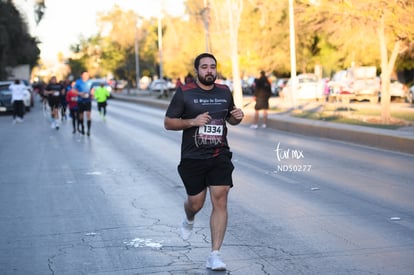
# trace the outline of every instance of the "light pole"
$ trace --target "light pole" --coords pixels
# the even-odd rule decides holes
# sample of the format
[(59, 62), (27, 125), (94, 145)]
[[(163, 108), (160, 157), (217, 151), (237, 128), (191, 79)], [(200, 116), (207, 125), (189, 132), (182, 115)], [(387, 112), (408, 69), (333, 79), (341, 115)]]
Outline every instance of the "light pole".
[(138, 92), (140, 89), (140, 84), (139, 86), (140, 80), (140, 73), (139, 54), (139, 44), (138, 33), (141, 23), (140, 19), (137, 19), (136, 25), (135, 40), (135, 56), (136, 74), (136, 85)]
[[(159, 79), (162, 80), (163, 78), (163, 51), (162, 32), (162, 11), (160, 11), (160, 13), (158, 17), (158, 40), (159, 60)], [(161, 87), (161, 96), (166, 97), (167, 95), (167, 90), (164, 90), (167, 89), (169, 89), (163, 85)]]
[(204, 25), (205, 31), (205, 44), (206, 52), (211, 52), (210, 38), (209, 31), (209, 17), (210, 5), (209, 0), (204, 0), (204, 7), (201, 12), (202, 17)]
[(163, 51), (162, 32), (162, 17), (161, 12), (160, 15), (158, 17), (158, 41), (159, 59), (159, 78), (162, 79), (163, 79)]
[(289, 14), (290, 36), (290, 52), (291, 74), (291, 91), (290, 89), (292, 103), (294, 110), (296, 107), (296, 92), (297, 88), (296, 63), (296, 57), (295, 36), (294, 17), (294, 13), (293, 0), (289, 0)]

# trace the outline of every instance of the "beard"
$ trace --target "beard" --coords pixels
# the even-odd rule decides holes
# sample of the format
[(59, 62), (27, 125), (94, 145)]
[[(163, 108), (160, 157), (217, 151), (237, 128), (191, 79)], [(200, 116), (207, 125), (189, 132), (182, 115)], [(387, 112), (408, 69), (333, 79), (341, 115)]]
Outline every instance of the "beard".
[(198, 79), (202, 84), (207, 86), (212, 85), (213, 85), (217, 77), (215, 77), (217, 76), (212, 74), (208, 74), (203, 77), (200, 75), (198, 75)]

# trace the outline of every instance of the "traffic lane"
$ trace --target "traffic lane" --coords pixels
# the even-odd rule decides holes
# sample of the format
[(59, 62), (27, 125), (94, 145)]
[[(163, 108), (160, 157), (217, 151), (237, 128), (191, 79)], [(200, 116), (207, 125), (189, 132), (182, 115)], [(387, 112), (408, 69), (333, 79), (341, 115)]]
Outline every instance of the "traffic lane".
[(308, 184), (310, 178), (314, 178), (316, 184), (308, 185), (309, 189), (324, 183), (339, 187), (344, 186), (348, 189), (354, 189), (359, 192), (373, 195), (378, 199), (382, 199), (388, 203), (395, 202), (404, 209), (414, 209), (412, 180), (413, 176), (411, 170), (414, 164), (414, 159), (410, 154), (406, 154), (347, 143), (334, 141), (327, 139), (299, 135), (270, 129), (256, 130), (249, 129), (245, 126), (231, 127), (229, 140), (232, 148), (245, 158), (246, 165), (252, 165), (261, 169), (265, 172), (272, 172), (277, 174), (281, 177), (303, 178), (302, 184)]
[[(122, 130), (122, 124), (106, 126), (95, 117), (91, 138), (71, 134), (71, 129), (63, 125), (59, 131), (52, 130), (42, 117), (38, 116), (35, 122), (28, 118), (24, 124), (16, 125), (21, 132), (17, 140), (10, 137), (12, 142), (27, 144), (19, 138), (31, 136), (36, 143), (33, 151), (21, 163), (11, 158), (17, 170), (33, 164), (30, 173), (22, 173), (16, 179), (12, 172), (2, 179), (8, 184), (2, 186), (1, 201), (2, 230), (1, 245), (2, 252), (1, 268), (2, 274), (8, 274), (14, 270), (22, 274), (44, 274), (50, 272), (66, 274), (117, 272), (122, 273), (164, 270), (171, 260), (169, 255), (162, 256), (177, 245), (177, 257), (182, 257), (181, 252), (185, 246), (178, 236), (176, 216), (181, 218), (182, 198), (176, 199), (177, 187), (169, 189), (157, 184), (168, 180), (168, 170), (158, 165), (162, 162), (151, 163), (151, 158), (143, 151), (151, 145), (147, 140), (144, 146), (129, 146), (131, 131), (117, 136)], [(21, 152), (26, 150), (26, 146), (16, 146)], [(167, 251), (158, 248), (161, 243), (167, 247)], [(186, 270), (184, 260), (180, 268)], [(175, 199), (167, 199), (171, 195)]]
[[(318, 271), (318, 264), (324, 266), (324, 270), (349, 271), (353, 269), (369, 271), (373, 270), (394, 272), (398, 270), (403, 274), (408, 274), (414, 269), (409, 257), (413, 257), (413, 203), (408, 200), (414, 193), (408, 174), (413, 161), (408, 155), (347, 144), (289, 134), (268, 129), (260, 132), (246, 128), (240, 128), (232, 131), (232, 146), (235, 152), (239, 176), (238, 185), (232, 193), (243, 194), (238, 200), (250, 211), (240, 219), (243, 227), (248, 229), (251, 224), (264, 225), (265, 230), (270, 228), (269, 220), (277, 221), (280, 226), (272, 226), (278, 230), (291, 234), (292, 238), (280, 239), (275, 242), (276, 247), (282, 246), (285, 252), (299, 259), (306, 254), (314, 261), (316, 257), (323, 262), (304, 263), (314, 271)], [(289, 165), (312, 165), (311, 171), (282, 172), (276, 169), (278, 164)], [(290, 149), (290, 158), (277, 160), (277, 148)], [(257, 228), (246, 233), (260, 236), (267, 235), (262, 231)], [(301, 159), (292, 158), (294, 150), (300, 151)], [(392, 217), (400, 217), (401, 221), (391, 221)], [(252, 222), (249, 217), (256, 217)], [(348, 154), (340, 154), (343, 150)], [(259, 217), (263, 216), (262, 220), (258, 221)], [(280, 244), (286, 241), (286, 246)], [(390, 167), (389, 162), (395, 163)], [(299, 239), (300, 243), (294, 248)]]
[[(346, 240), (350, 243), (355, 242), (359, 242), (358, 238), (364, 239), (371, 234), (370, 230), (375, 230), (375, 223), (384, 227), (382, 217), (377, 216), (378, 219), (370, 219), (367, 221), (370, 226), (366, 225), (352, 226), (354, 216), (346, 211), (349, 205), (356, 205), (354, 215), (359, 219), (365, 220), (364, 215), (370, 216), (372, 213), (368, 210), (369, 214), (364, 214), (359, 211), (363, 199), (357, 197), (354, 201), (349, 199), (359, 192), (350, 193), (353, 191), (340, 192), (341, 188), (335, 187), (329, 187), (330, 180), (320, 182), (327, 186), (326, 191), (324, 186), (319, 185), (319, 190), (324, 189), (324, 192), (316, 192), (320, 194), (324, 194), (318, 207), (314, 206), (314, 195), (316, 190), (312, 190), (315, 184), (307, 179), (310, 176), (304, 173), (303, 179), (296, 179), (298, 176), (291, 176), (283, 174), (282, 178), (288, 182), (277, 187), (282, 188), (293, 188), (286, 194), (290, 194), (289, 199), (283, 201), (281, 209), (286, 210), (282, 216), (276, 215), (262, 215), (260, 214), (263, 209), (273, 209), (272, 204), (274, 200), (269, 194), (280, 194), (281, 189), (274, 192), (266, 186), (262, 188), (251, 190), (247, 193), (252, 199), (252, 204), (258, 206), (258, 211), (251, 211), (251, 209), (257, 209), (249, 205), (242, 207), (236, 207), (236, 213), (229, 213), (237, 217), (233, 220), (247, 222), (238, 227), (237, 223), (229, 228), (229, 232), (233, 230), (238, 233), (235, 236), (237, 241), (231, 242), (233, 234), (229, 233), (226, 237), (226, 241), (229, 240), (230, 245), (223, 247), (223, 255), (232, 255), (229, 262), (245, 263), (250, 256), (254, 263), (249, 268), (247, 264), (244, 264), (236, 270), (242, 270), (246, 272), (250, 272), (259, 266), (264, 266), (266, 270), (277, 272), (285, 269), (286, 261), (279, 261), (278, 256), (290, 262), (289, 255), (296, 255), (286, 252), (290, 249), (290, 244), (295, 244), (291, 247), (296, 248), (299, 255), (295, 264), (296, 268), (290, 270), (290, 274), (294, 274), (298, 272), (303, 272), (310, 269), (316, 272), (332, 270), (341, 270), (345, 271), (360, 268), (368, 270), (370, 268), (379, 268), (378, 261), (387, 263), (369, 253), (381, 253), (381, 247), (374, 246), (368, 253), (369, 264), (365, 263), (352, 264), (357, 262), (355, 259), (359, 254), (350, 248), (343, 248), (339, 245), (344, 245), (341, 241)], [(235, 154), (236, 171), (234, 175), (238, 178), (234, 180), (237, 187), (232, 190), (231, 197), (240, 190), (241, 183), (246, 184), (246, 178), (251, 177), (252, 179), (247, 182), (252, 182), (256, 183), (264, 175), (271, 175), (271, 168), (264, 173), (261, 170), (263, 162), (267, 168), (271, 163), (274, 169), (275, 160), (269, 159), (268, 156), (276, 158), (275, 148), (277, 143), (273, 139), (284, 133), (274, 132), (266, 130), (262, 132), (254, 131), (243, 126), (238, 127), (230, 127), (230, 135), (229, 139)], [(333, 142), (327, 149), (326, 140), (305, 138), (289, 134), (285, 135), (285, 139), (282, 140), (282, 145), (292, 150), (302, 151), (305, 160), (309, 160), (316, 170), (320, 178), (327, 172), (320, 168), (334, 166), (332, 154), (334, 153), (347, 152), (342, 159), (340, 153), (338, 159), (339, 170), (346, 173), (343, 167), (347, 167), (351, 170), (366, 162), (365, 159), (369, 159), (373, 157), (372, 152), (379, 152), (377, 158), (388, 151), (378, 150), (354, 145), (349, 148), (348, 144)], [(246, 229), (253, 225), (265, 225), (264, 228), (284, 228), (285, 224), (288, 229), (285, 233), (282, 233), (282, 239), (287, 241), (282, 243), (287, 247), (281, 246), (280, 238), (275, 238), (275, 232), (259, 234), (257, 232)], [(203, 239), (208, 233), (208, 216), (199, 221), (199, 219), (196, 224), (197, 231), (192, 242), (197, 241), (197, 238)], [(309, 262), (305, 264), (301, 264), (303, 256), (301, 250), (308, 250), (312, 252), (309, 257), (311, 262), (321, 255), (321, 265), (316, 260), (313, 265)], [(245, 148), (246, 154), (253, 165), (247, 165), (239, 159), (243, 152), (236, 151), (240, 148)], [(247, 245), (241, 241), (239, 245), (250, 248), (240, 253), (240, 246), (236, 245), (242, 236), (246, 236), (252, 243)], [(268, 217), (257, 223), (248, 223), (249, 217), (256, 217), (259, 216)], [(372, 237), (364, 244), (367, 245), (378, 242), (382, 237)], [(241, 144), (237, 144), (238, 139), (234, 139), (233, 133), (242, 132), (240, 136)], [(384, 166), (387, 160), (394, 162), (402, 156), (398, 154), (391, 158), (387, 157)], [(409, 261), (402, 259), (403, 264), (399, 267), (399, 271), (403, 271)], [(325, 248), (336, 247), (337, 244), (339, 251), (336, 256), (333, 250), (326, 250)], [(302, 228), (302, 223), (309, 228), (312, 228), (307, 224), (311, 224), (315, 230), (311, 231)], [(249, 171), (247, 175), (241, 177), (237, 177), (240, 170), (244, 172)], [(405, 154), (399, 162), (405, 163), (407, 159)], [(319, 157), (322, 147), (326, 150), (325, 154)], [(281, 252), (276, 255), (269, 252), (276, 251), (278, 247)], [(338, 237), (335, 234), (335, 226), (339, 226)], [(267, 145), (252, 148), (252, 144), (256, 144)], [(381, 232), (379, 236), (384, 236), (390, 232), (385, 230), (385, 233)], [(303, 184), (309, 188), (305, 193), (303, 189)], [(209, 213), (209, 206), (207, 203), (205, 212)], [(256, 249), (262, 251), (267, 251), (264, 253), (259, 253), (255, 251)], [(273, 220), (282, 222), (279, 225), (274, 223)], [(240, 200), (242, 205), (245, 205), (246, 200)], [(272, 264), (263, 264), (270, 259)], [(258, 246), (254, 243), (266, 244), (263, 246)], [(249, 134), (254, 135), (251, 141), (249, 138)], [(348, 190), (345, 184), (341, 189)], [(252, 166), (255, 171), (247, 170)], [(325, 234), (330, 237), (323, 240)], [(371, 197), (375, 198), (375, 194), (371, 194)], [(232, 202), (228, 205), (232, 209)], [(348, 232), (342, 228), (349, 228)], [(274, 244), (270, 240), (277, 240)], [(266, 199), (266, 195), (270, 196), (268, 200)], [(325, 231), (332, 232), (327, 235)], [(270, 140), (270, 145), (265, 142)], [(360, 227), (364, 228), (367, 226), (366, 230), (361, 229)], [(391, 234), (396, 232), (391, 229)], [(325, 192), (331, 189), (331, 193)], [(385, 244), (382, 240), (379, 244)], [(334, 256), (328, 256), (331, 252)], [(348, 261), (342, 262), (348, 257)], [(306, 211), (309, 209), (313, 209), (313, 211)], [(270, 205), (265, 204), (270, 201)], [(335, 207), (331, 207), (331, 202)], [(272, 256), (268, 259), (268, 254)], [(394, 252), (391, 251), (387, 256)], [(271, 183), (274, 184), (274, 178)], [(290, 230), (291, 227), (296, 230)], [(351, 256), (345, 256), (350, 253)], [(371, 205), (372, 201), (367, 204)], [(300, 156), (299, 152), (296, 156)], [(319, 183), (319, 179), (315, 180)], [(363, 150), (368, 150), (368, 153)], [(363, 171), (364, 169), (357, 169)]]
[[(94, 119), (91, 139), (77, 137), (71, 142), (78, 143), (75, 150), (89, 152), (89, 161), (83, 162), (83, 158), (76, 157), (81, 163), (74, 174), (85, 183), (89, 181), (94, 190), (89, 193), (93, 197), (95, 192), (105, 194), (106, 203), (86, 205), (92, 211), (82, 212), (82, 217), (89, 219), (88, 214), (97, 212), (95, 220), (102, 220), (104, 224), (95, 224), (94, 230), (74, 231), (64, 234), (68, 240), (61, 239), (47, 249), (60, 252), (53, 254), (51, 265), (54, 270), (71, 271), (69, 265), (76, 263), (79, 267), (75, 271), (120, 272), (126, 273), (141, 270), (148, 272), (172, 270), (176, 273), (182, 272), (207, 273), (204, 264), (209, 248), (208, 218), (211, 207), (207, 202), (206, 208), (197, 216), (196, 231), (190, 243), (183, 243), (176, 234), (177, 225), (182, 215), (183, 189), (176, 173), (176, 166), (178, 159), (180, 132), (165, 132), (161, 126), (163, 112), (158, 113), (133, 106), (111, 104), (110, 114), (105, 125)], [(230, 215), (229, 232), (226, 237), (223, 253), (230, 270), (242, 274), (275, 274), (280, 273), (291, 274), (335, 270), (338, 259), (327, 255), (331, 252), (321, 251), (318, 246), (303, 241), (301, 230), (290, 232), (289, 223), (297, 224), (296, 220), (280, 211), (269, 217), (264, 209), (270, 209), (270, 213), (274, 212), (272, 207), (275, 194), (279, 194), (280, 190), (268, 190), (259, 186), (248, 193), (246, 201), (232, 200), (247, 182), (262, 182), (263, 173), (251, 174), (252, 180), (243, 182), (244, 175), (239, 176), (241, 171), (249, 171), (239, 159), (239, 153), (235, 152), (235, 187), (230, 194)], [(148, 220), (136, 214), (138, 207), (150, 219), (159, 219), (158, 225), (152, 226), (148, 232)], [(167, 205), (159, 213), (155, 213), (158, 196)], [(294, 190), (290, 192), (292, 198), (300, 197), (304, 190)], [(261, 164), (266, 154), (262, 154), (256, 161), (255, 170)], [(294, 254), (294, 249), (314, 252), (314, 254)], [(296, 204), (291, 203), (287, 209), (294, 214)], [(41, 263), (51, 253), (46, 253), (45, 257), (37, 258), (35, 263)], [(313, 258), (322, 253), (323, 264)], [(93, 170), (84, 168), (89, 163), (94, 163)], [(256, 202), (257, 210), (248, 203), (252, 200)], [(43, 249), (39, 241), (36, 246), (40, 253)], [(133, 222), (137, 220), (144, 224), (141, 228)], [(151, 189), (160, 187), (161, 191), (152, 193)], [(85, 240), (82, 247), (79, 243), (79, 239)], [(171, 198), (164, 198), (165, 193), (170, 194)], [(102, 211), (93, 210), (97, 207), (102, 208)], [(77, 192), (73, 192), (73, 196), (80, 196)], [(161, 249), (154, 248), (161, 243)], [(145, 177), (148, 173), (156, 176)], [(113, 223), (122, 224), (117, 228)], [(106, 163), (110, 163), (112, 167), (107, 167)], [(264, 200), (268, 195), (271, 200)], [(161, 152), (156, 151), (160, 145)], [(95, 167), (106, 167), (100, 170)], [(277, 188), (286, 187), (280, 184)], [(154, 258), (159, 259), (156, 264)]]
[[(366, 266), (366, 263), (352, 264), (355, 262), (355, 258), (361, 255), (356, 252), (352, 253), (356, 248), (340, 248), (336, 256), (333, 249), (344, 245), (341, 241), (346, 239), (350, 243), (355, 242), (359, 242), (358, 237), (363, 239), (371, 234), (369, 230), (375, 230), (375, 223), (363, 231), (364, 225), (352, 225), (354, 217), (350, 214), (344, 215), (349, 207), (348, 203), (353, 206), (353, 201), (349, 200), (350, 194), (340, 194), (338, 197), (338, 188), (332, 190), (332, 193), (337, 195), (327, 194), (322, 197), (329, 201), (321, 203), (318, 208), (308, 201), (312, 202), (314, 198), (305, 196), (301, 185), (304, 181), (309, 187), (307, 194), (312, 197), (315, 194), (311, 187), (316, 185), (308, 180), (296, 180), (296, 177), (290, 177), (284, 174), (283, 178), (288, 178), (288, 186), (298, 187), (288, 193), (290, 195), (289, 199), (283, 201), (281, 209), (286, 210), (282, 216), (276, 215), (260, 214), (263, 209), (273, 209), (272, 204), (274, 200), (274, 196), (270, 196), (268, 200), (266, 195), (273, 194), (280, 194), (280, 189), (274, 192), (266, 186), (262, 188), (249, 190), (247, 201), (252, 200), (252, 205), (245, 205), (245, 197), (241, 200), (243, 207), (236, 203), (236, 207), (232, 207), (232, 202), (228, 205), (232, 209), (237, 209), (234, 214), (235, 218), (229, 217), (237, 223), (229, 228), (229, 232), (236, 232), (236, 234), (228, 233), (225, 240), (229, 240), (230, 245), (223, 247), (223, 255), (230, 255), (230, 262), (245, 263), (251, 257), (254, 262), (253, 267), (246, 264), (242, 264), (238, 269), (247, 272), (259, 266), (265, 267), (264, 270), (278, 272), (285, 269), (285, 262), (277, 259), (281, 257), (290, 262), (289, 255), (294, 255), (287, 252), (291, 244), (297, 249), (299, 255), (294, 269), (290, 270), (291, 274), (310, 269), (316, 272), (332, 270), (340, 270), (347, 271)], [(266, 141), (272, 140), (272, 137), (276, 136), (273, 131), (268, 136), (267, 132), (253, 132), (243, 127), (231, 127), (229, 140), (235, 153), (235, 161), (236, 165), (235, 180), (236, 187), (231, 191), (231, 197), (242, 189), (240, 186), (246, 184), (246, 178), (253, 178), (247, 181), (256, 183), (258, 178), (261, 179), (262, 175), (271, 175), (270, 170), (263, 173), (259, 171), (263, 162), (269, 165), (273, 161), (266, 158), (272, 151), (271, 156), (276, 158), (274, 150), (273, 142), (267, 146), (260, 146), (259, 150), (252, 149), (252, 144), (257, 144), (266, 145)], [(312, 164), (317, 167), (319, 166), (319, 175), (322, 175), (320, 167), (336, 166), (332, 164), (332, 152), (344, 151), (355, 157), (357, 161), (347, 169), (352, 169), (366, 162), (363, 160), (365, 159), (355, 153), (365, 147), (356, 146), (349, 148), (347, 144), (340, 143), (339, 147), (336, 142), (332, 142), (331, 148), (326, 148), (326, 141), (318, 139), (314, 142), (309, 142), (308, 138), (303, 139), (300, 135), (297, 139), (292, 139), (292, 135), (287, 135), (283, 141), (292, 149), (302, 152), (306, 158), (310, 158)], [(283, 239), (288, 241), (284, 242), (288, 249), (282, 247), (279, 238), (275, 238), (275, 232), (268, 233), (252, 230), (245, 229), (253, 225), (258, 224), (258, 226), (265, 225), (265, 228), (284, 228), (284, 219), (288, 230), (281, 234)], [(197, 231), (194, 242), (198, 238), (203, 239), (208, 233), (208, 221), (207, 217), (196, 223)], [(377, 268), (377, 263), (383, 260), (369, 254), (374, 250), (373, 254), (381, 252), (381, 247), (374, 246), (368, 254), (369, 262), (369, 268)], [(246, 155), (252, 158), (253, 167), (257, 171), (250, 171), (244, 162), (240, 160), (242, 152), (236, 151), (240, 148), (246, 148)], [(338, 158), (340, 167), (347, 167), (352, 161), (345, 153), (345, 159)], [(302, 251), (308, 249), (311, 251), (309, 263), (301, 264), (303, 256)], [(355, 209), (357, 218), (364, 220), (364, 213), (359, 213), (359, 207), (361, 207), (361, 199), (354, 200), (359, 203)], [(240, 246), (249, 248), (242, 253), (238, 252), (241, 249), (238, 243), (243, 236), (250, 241), (247, 245), (241, 241)], [(249, 217), (263, 216), (268, 218), (258, 222), (248, 223)], [(242, 132), (240, 139), (242, 143), (238, 145), (231, 133)], [(369, 238), (365, 245), (375, 243), (383, 238), (379, 236)], [(314, 153), (317, 157), (321, 147), (326, 149), (325, 155), (318, 158), (311, 157)], [(307, 230), (303, 230), (302, 225), (312, 224), (315, 230), (311, 231)], [(315, 256), (322, 255), (321, 259), (322, 263), (319, 265), (317, 261), (311, 265)], [(253, 141), (248, 139), (249, 133), (254, 133), (260, 137), (255, 136)], [(236, 177), (240, 171), (249, 171), (247, 175)], [(336, 203), (335, 208), (325, 208), (326, 204), (332, 203)], [(401, 271), (410, 262), (406, 260), (401, 260), (404, 264), (400, 268)], [(361, 151), (359, 155), (365, 155), (368, 159), (373, 156)], [(338, 235), (345, 238), (336, 237), (334, 228), (339, 227)], [(269, 252), (277, 251), (279, 247), (280, 253), (275, 255)], [(382, 222), (382, 218), (378, 218), (376, 222), (380, 221), (379, 225), (384, 226)], [(210, 207), (207, 203), (205, 211), (208, 213)], [(343, 232), (342, 227), (349, 228), (349, 231)], [(280, 225), (274, 223), (272, 220), (281, 221)], [(308, 148), (316, 148), (311, 152), (307, 152)], [(272, 264), (263, 264), (270, 259)], [(237, 221), (243, 221), (239, 228)], [(262, 246), (257, 246), (257, 243), (266, 244)], [(313, 207), (313, 211), (306, 211), (311, 207)], [(250, 209), (259, 208), (257, 212)], [(272, 205), (266, 205), (265, 202), (270, 202)], [(329, 235), (325, 240), (323, 235)], [(277, 241), (273, 245), (272, 241), (273, 239)], [(379, 155), (384, 154), (381, 149)], [(342, 262), (348, 257), (345, 264)], [(348, 188), (345, 184), (343, 190)], [(319, 195), (325, 193), (318, 191)], [(295, 230), (290, 230), (291, 225)], [(231, 241), (234, 236), (236, 241)], [(371, 148), (365, 148), (370, 152)], [(405, 163), (404, 158), (400, 162)], [(382, 240), (379, 244), (385, 244)], [(329, 256), (331, 252), (335, 256)], [(379, 150), (372, 150), (373, 153)], [(332, 250), (325, 250), (332, 247)], [(255, 251), (256, 250), (262, 251), (262, 253)], [(399, 155), (394, 158), (399, 159)], [(285, 185), (280, 185), (286, 189)], [(251, 206), (256, 204), (256, 208)], [(332, 232), (328, 234), (324, 231)], [(257, 232), (264, 233), (259, 235)], [(372, 219), (367, 222), (371, 223)], [(301, 155), (297, 152), (297, 156)], [(372, 193), (372, 197), (376, 196)], [(286, 213), (293, 215), (292, 217)], [(387, 158), (388, 161), (392, 159)]]
[[(106, 123), (101, 122), (94, 113), (91, 138), (72, 134), (67, 124), (57, 131), (51, 129), (42, 116), (37, 117), (36, 124), (28, 120), (24, 127), (35, 126), (27, 129), (23, 136), (29, 136), (38, 142), (31, 158), (23, 166), (36, 161), (31, 175), (22, 175), (19, 180), (23, 186), (20, 190), (11, 185), (2, 195), (4, 223), (1, 227), (7, 233), (0, 238), (2, 252), (1, 271), (6, 274), (15, 270), (20, 273), (28, 274), (61, 273), (65, 274), (94, 273), (128, 274), (139, 273), (210, 274), (205, 267), (205, 261), (210, 249), (208, 219), (208, 209), (198, 215), (197, 236), (190, 242), (183, 242), (178, 235), (178, 226), (182, 218), (182, 204), (184, 200), (184, 191), (176, 170), (178, 160), (181, 134), (177, 132), (166, 132), (162, 126), (163, 113), (156, 115), (150, 111), (137, 110), (125, 105), (117, 108), (112, 104)], [(262, 274), (261, 265), (249, 267), (252, 274)], [(41, 187), (29, 185), (32, 179), (42, 183)], [(238, 263), (232, 268), (237, 269)]]
[[(254, 131), (244, 126), (230, 127), (229, 140), (234, 153), (236, 167), (235, 176), (235, 187), (231, 193), (231, 198), (240, 192), (248, 194), (243, 199), (229, 202), (229, 208), (238, 210), (230, 215), (229, 233), (225, 238), (231, 245), (223, 247), (223, 255), (232, 255), (230, 262), (241, 264), (237, 269), (249, 272), (260, 266), (266, 271), (277, 272), (284, 271), (290, 274), (302, 273), (308, 271), (329, 273), (334, 270), (338, 272), (350, 272), (354, 270), (387, 270), (393, 272), (397, 270), (403, 274), (412, 268), (406, 257), (411, 257), (413, 253), (404, 253), (404, 249), (412, 250), (411, 227), (412, 217), (405, 215), (401, 232), (394, 226), (402, 223), (389, 222), (388, 217), (400, 210), (413, 209), (410, 199), (412, 190), (408, 184), (412, 178), (408, 172), (413, 160), (407, 155), (390, 153), (390, 151), (380, 150), (322, 139), (317, 139), (266, 129), (262, 131)], [(273, 174), (278, 164), (297, 165), (312, 165), (312, 173), (278, 173), (277, 177)], [(277, 160), (276, 148), (281, 141), (280, 149), (286, 149), (297, 153), (289, 160), (283, 159)], [(197, 231), (195, 235), (201, 238), (206, 237), (208, 226), (208, 219), (203, 219), (196, 224)], [(396, 253), (408, 256), (400, 256), (401, 261), (394, 265), (386, 259)], [(267, 183), (262, 188), (242, 190), (249, 183), (255, 186), (262, 181)], [(395, 180), (402, 183), (403, 192), (395, 192), (396, 186), (391, 185)], [(285, 263), (295, 261), (295, 268), (287, 268)], [(366, 253), (367, 263), (356, 259)], [(274, 204), (275, 196), (283, 198), (280, 204)], [(374, 170), (372, 159), (378, 160), (379, 166)], [(393, 251), (394, 239), (397, 243), (397, 252)], [(268, 187), (276, 184), (279, 189), (273, 190)], [(366, 248), (355, 247), (360, 241)], [(377, 204), (386, 205), (377, 211)], [(247, 249), (241, 253), (239, 244)], [(393, 240), (388, 242), (383, 240), (383, 236)], [(393, 190), (394, 196), (385, 196)], [(384, 179), (379, 185), (377, 179)], [(302, 264), (303, 258), (310, 258)], [(283, 232), (273, 232), (272, 228)], [(375, 255), (385, 253), (380, 258)], [(352, 177), (347, 175), (354, 170)], [(404, 198), (402, 205), (398, 200)], [(378, 174), (369, 172), (378, 170)], [(391, 249), (382, 248), (381, 244)], [(398, 235), (403, 236), (398, 241)]]

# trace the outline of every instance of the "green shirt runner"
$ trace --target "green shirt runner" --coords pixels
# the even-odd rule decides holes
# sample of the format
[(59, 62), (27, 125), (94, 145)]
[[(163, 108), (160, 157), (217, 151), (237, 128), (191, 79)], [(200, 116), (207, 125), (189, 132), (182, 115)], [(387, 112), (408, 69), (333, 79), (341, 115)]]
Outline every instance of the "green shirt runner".
[(95, 88), (94, 95), (95, 98), (98, 103), (101, 102), (105, 102), (110, 95), (109, 91), (103, 86), (98, 86), (100, 87)]

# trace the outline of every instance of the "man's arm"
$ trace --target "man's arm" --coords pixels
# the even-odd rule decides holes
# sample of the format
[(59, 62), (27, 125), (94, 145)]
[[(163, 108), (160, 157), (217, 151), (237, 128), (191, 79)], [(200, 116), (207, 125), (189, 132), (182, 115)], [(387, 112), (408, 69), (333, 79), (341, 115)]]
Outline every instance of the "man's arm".
[(164, 120), (164, 125), (165, 129), (170, 130), (182, 130), (187, 129), (192, 127), (196, 127), (205, 125), (212, 119), (208, 112), (206, 112), (199, 115), (195, 118), (190, 119), (172, 118), (166, 116)]
[(164, 125), (165, 129), (170, 130), (183, 130), (195, 126), (194, 121), (194, 119), (189, 119), (173, 118), (165, 117), (164, 121)]

